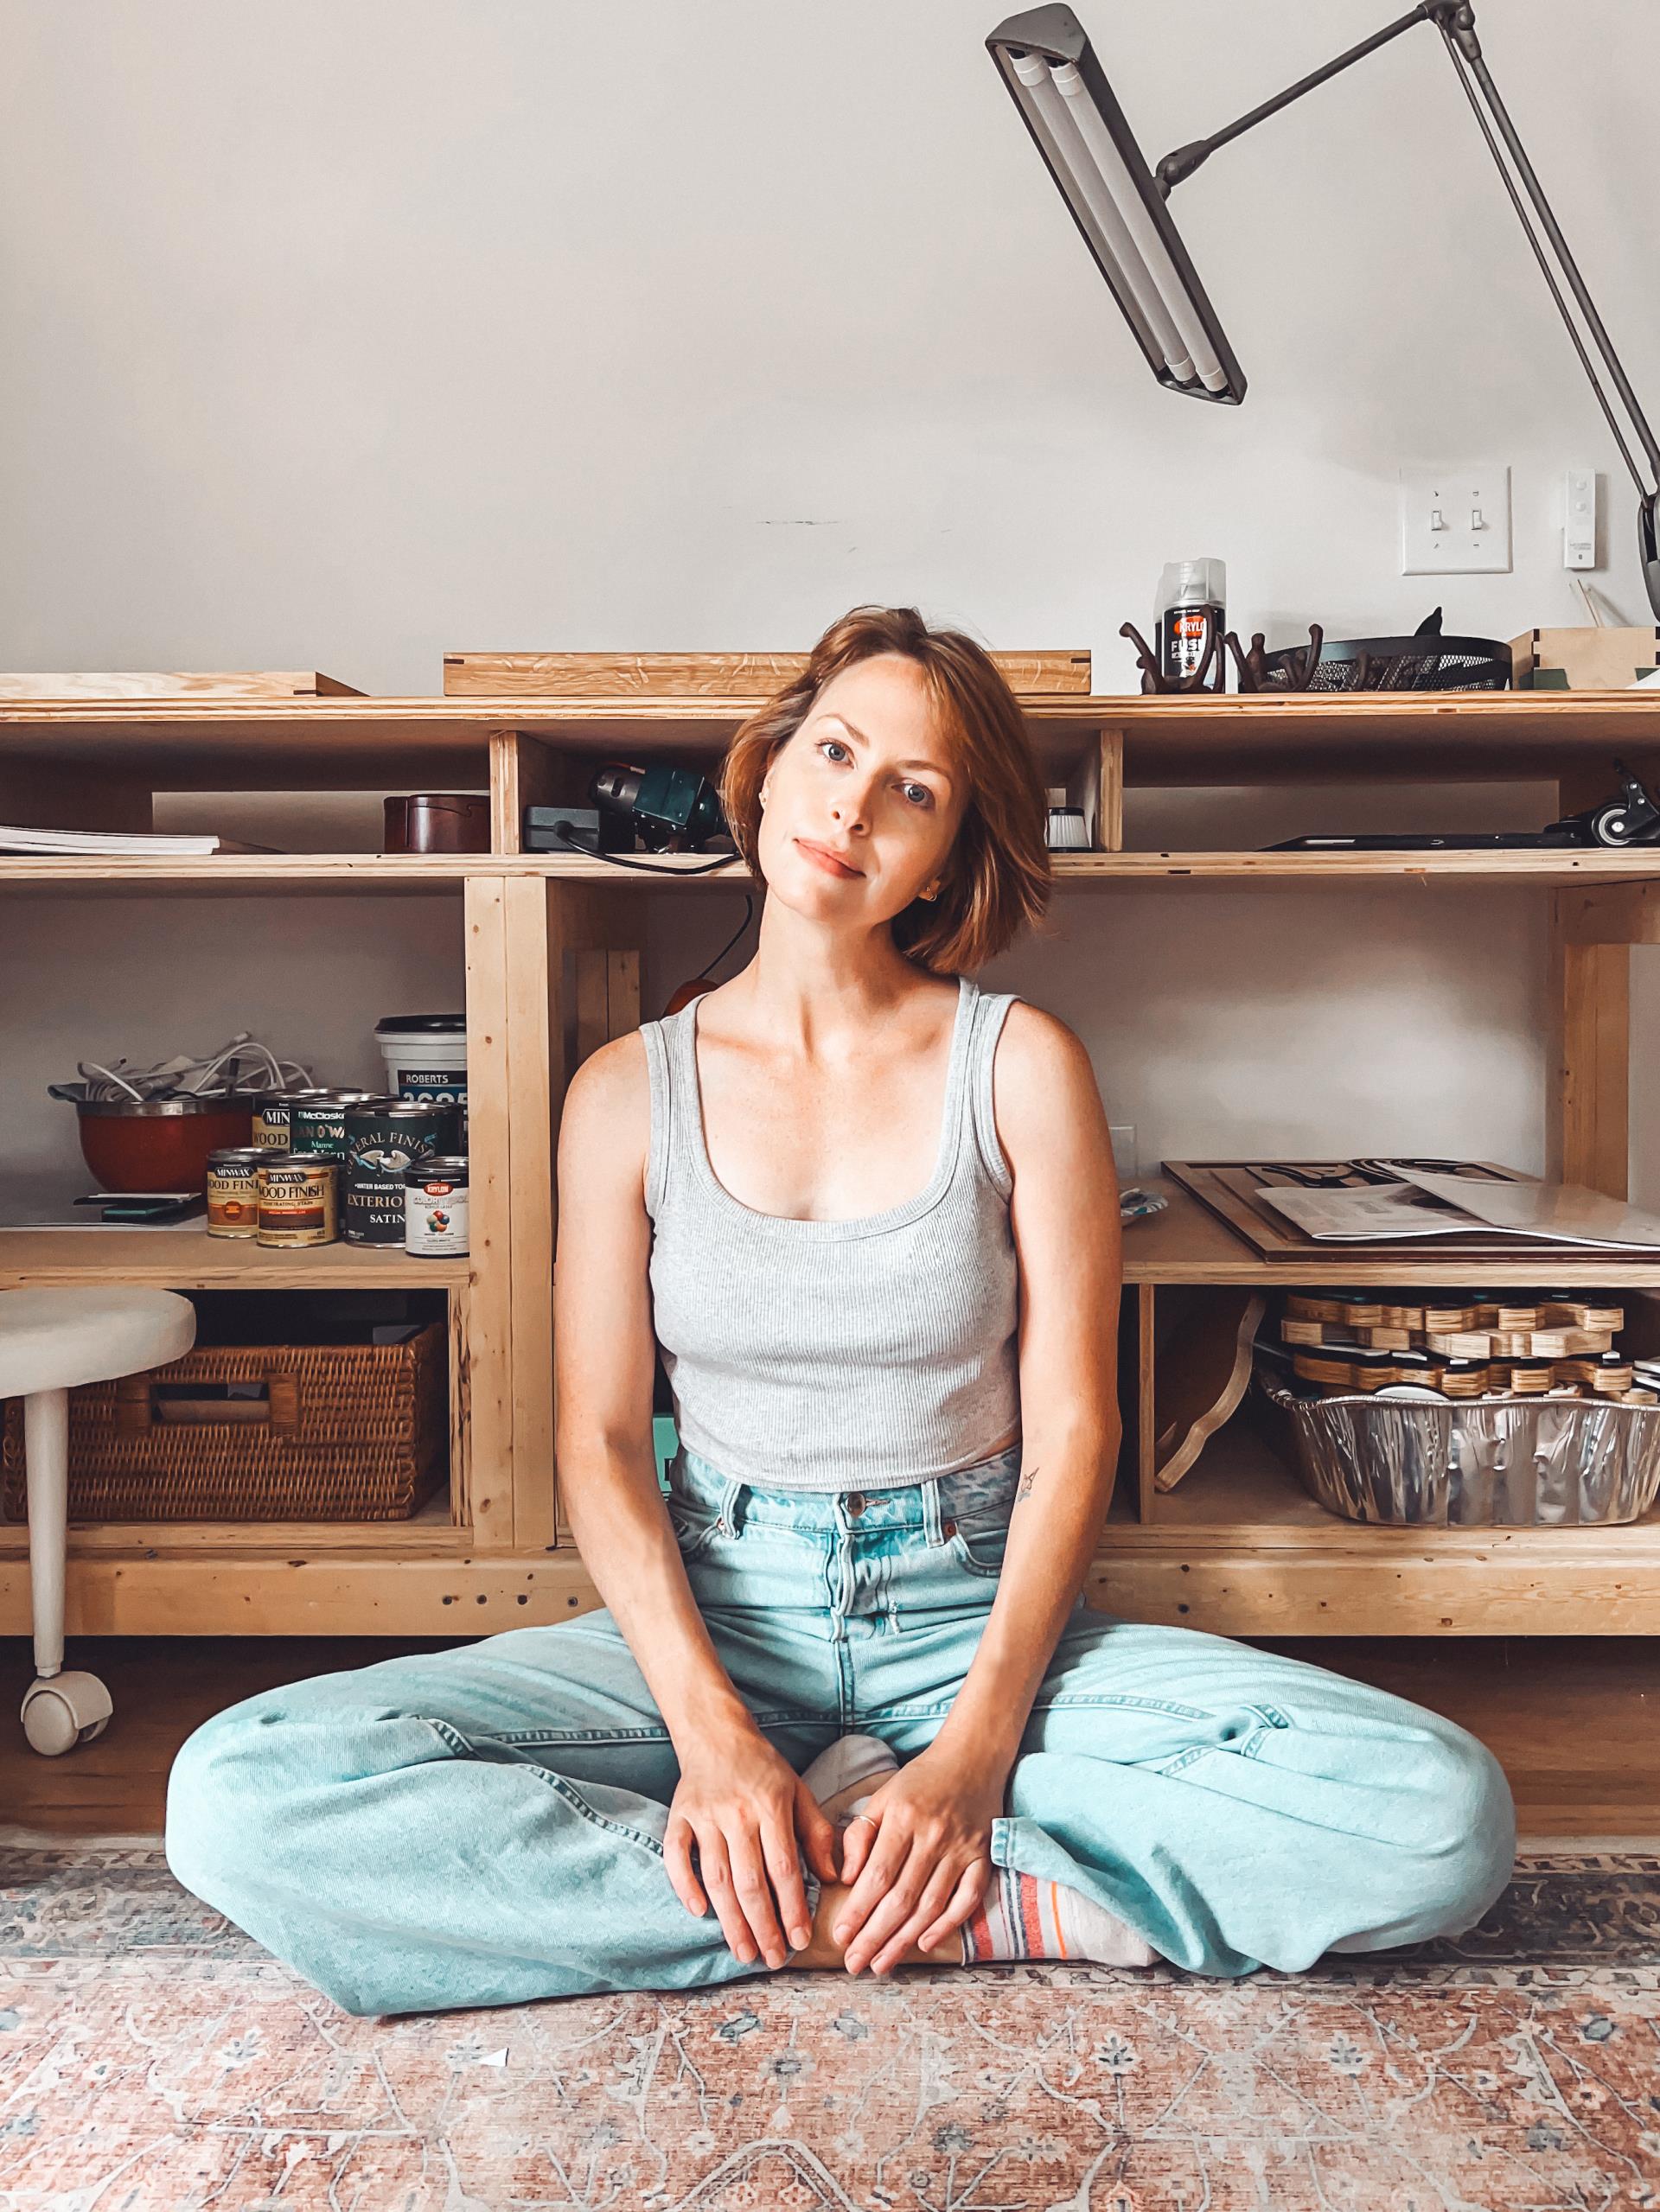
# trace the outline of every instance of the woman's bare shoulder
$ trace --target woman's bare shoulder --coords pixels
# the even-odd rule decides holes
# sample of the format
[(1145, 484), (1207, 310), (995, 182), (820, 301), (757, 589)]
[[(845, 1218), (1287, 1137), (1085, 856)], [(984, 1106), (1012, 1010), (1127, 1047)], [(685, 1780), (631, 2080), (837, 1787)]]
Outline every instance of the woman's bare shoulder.
[(998, 1134), (1012, 1164), (1057, 1141), (1062, 1131), (1105, 1124), (1100, 1091), (1088, 1049), (1067, 1023), (1048, 1010), (1018, 998), (1011, 1003), (999, 1034), (993, 1062), (993, 1109)]
[(646, 1044), (637, 1028), (599, 1046), (581, 1062), (568, 1084), (560, 1116), (559, 1156), (561, 1174), (574, 1164), (586, 1175), (622, 1173), (642, 1188), (650, 1136), (650, 1092)]

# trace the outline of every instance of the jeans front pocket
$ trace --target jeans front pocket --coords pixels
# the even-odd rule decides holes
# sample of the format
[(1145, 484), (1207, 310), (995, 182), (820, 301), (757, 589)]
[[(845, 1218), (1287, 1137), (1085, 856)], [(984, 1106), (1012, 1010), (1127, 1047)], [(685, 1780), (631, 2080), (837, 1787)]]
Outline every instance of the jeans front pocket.
[(949, 1520), (943, 1524), (948, 1547), (954, 1559), (968, 1572), (993, 1578), (999, 1577), (1004, 1563), (1009, 1529), (1006, 1519), (980, 1516), (971, 1520)]
[(683, 1561), (700, 1556), (723, 1531), (719, 1515), (672, 1495), (664, 1501)]

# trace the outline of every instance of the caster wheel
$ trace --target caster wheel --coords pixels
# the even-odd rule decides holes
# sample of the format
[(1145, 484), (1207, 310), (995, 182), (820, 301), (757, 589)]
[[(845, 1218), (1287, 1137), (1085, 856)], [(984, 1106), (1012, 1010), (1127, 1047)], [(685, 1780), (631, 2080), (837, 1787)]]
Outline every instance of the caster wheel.
[(58, 1756), (103, 1733), (112, 1713), (112, 1700), (103, 1681), (89, 1673), (73, 1671), (36, 1680), (26, 1693), (20, 1711), (26, 1737), (32, 1749), (43, 1756)]

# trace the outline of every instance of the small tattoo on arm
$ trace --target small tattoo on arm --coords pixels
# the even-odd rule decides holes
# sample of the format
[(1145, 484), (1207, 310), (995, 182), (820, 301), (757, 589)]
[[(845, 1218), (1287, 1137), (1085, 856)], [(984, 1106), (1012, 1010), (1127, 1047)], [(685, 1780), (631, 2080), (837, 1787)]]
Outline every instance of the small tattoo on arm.
[(1017, 1502), (1027, 1497), (1031, 1493), (1038, 1468), (1035, 1465), (1023, 1470), (1017, 1495)]

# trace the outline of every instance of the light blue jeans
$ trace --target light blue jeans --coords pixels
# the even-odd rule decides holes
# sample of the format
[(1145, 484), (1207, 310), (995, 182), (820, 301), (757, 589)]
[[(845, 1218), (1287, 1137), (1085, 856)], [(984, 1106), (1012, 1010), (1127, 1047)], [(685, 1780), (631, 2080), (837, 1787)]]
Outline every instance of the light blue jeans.
[[(491, 2005), (557, 1995), (715, 1985), (769, 1971), (735, 1960), (712, 1911), (695, 1918), (670, 1887), (661, 1843), (679, 1769), (668, 1733), (630, 1650), (607, 1610), (429, 1655), (402, 1656), (264, 1692), (222, 1712), (188, 1739), (170, 1775), (165, 1845), (176, 1876), (351, 2012), (370, 2014)], [(1215, 1977), (1306, 1968), (1330, 1947), (1370, 1951), (1465, 1930), (1502, 1895), (1514, 1865), (1515, 1812), (1502, 1769), (1472, 1736), (1424, 1709), (1312, 1665), (1201, 1632), (1120, 1621), (1079, 1601), (1038, 1694), (990, 1842), (993, 1861), (1083, 1891), (1182, 1967)], [(911, 1758), (934, 1738), (971, 1663), (996, 1587), (1020, 1461), (1019, 1446), (957, 1475), (848, 1497), (752, 1489), (682, 1447), (670, 1465), (668, 1508), (691, 1583), (722, 1661), (761, 1729), (797, 1771), (843, 1732), (864, 1731)]]

